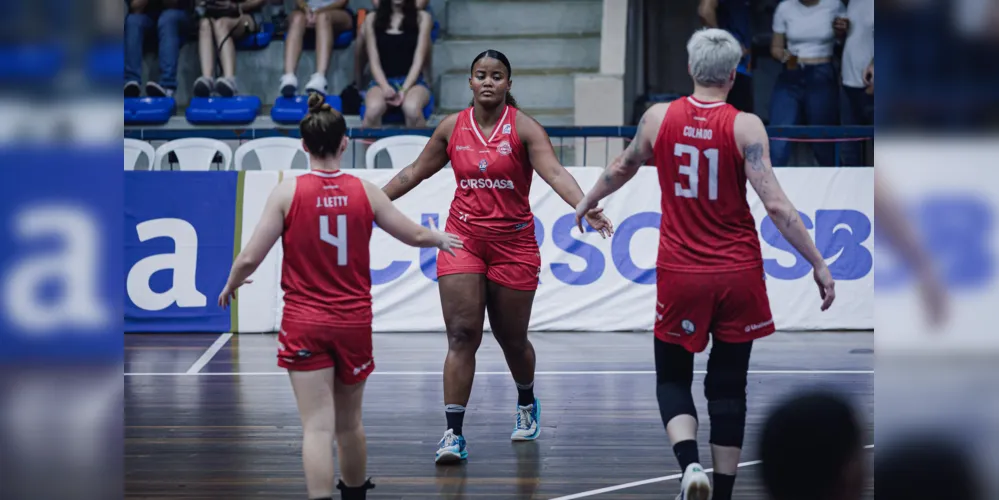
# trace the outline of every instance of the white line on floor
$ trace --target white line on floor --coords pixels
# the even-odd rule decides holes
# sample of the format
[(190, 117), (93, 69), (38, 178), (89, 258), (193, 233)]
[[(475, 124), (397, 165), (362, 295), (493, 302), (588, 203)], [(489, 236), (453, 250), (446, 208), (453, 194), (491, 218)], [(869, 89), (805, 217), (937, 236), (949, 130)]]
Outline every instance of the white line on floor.
[(230, 339), (234, 335), (231, 333), (223, 333), (215, 341), (202, 355), (187, 371), (184, 375), (199, 375), (200, 370), (204, 368), (218, 352)]
[[(665, 476), (643, 480), (607, 487), (559, 497), (551, 500), (570, 500), (588, 497), (611, 492), (659, 482), (681, 479), (682, 474), (674, 474)], [(737, 467), (742, 468), (760, 464), (762, 461), (756, 460), (738, 464)], [(865, 449), (874, 449), (874, 444), (865, 446)], [(704, 471), (709, 473), (714, 470), (710, 468)]]
[[(125, 376), (277, 376), (286, 375), (286, 371), (258, 372), (198, 372), (224, 344), (225, 340), (220, 337), (212, 347), (203, 356), (204, 364), (200, 358), (187, 372), (142, 372), (124, 373)], [(755, 375), (874, 375), (874, 370), (750, 370), (748, 374)], [(632, 370), (630, 371), (536, 371), (535, 376), (570, 375), (654, 375), (656, 371), (648, 370)], [(443, 376), (441, 371), (376, 371), (371, 374), (377, 376)], [(509, 371), (483, 371), (474, 373), (478, 376), (487, 376), (494, 375), (509, 376)], [(706, 374), (705, 370), (696, 370), (694, 374)]]

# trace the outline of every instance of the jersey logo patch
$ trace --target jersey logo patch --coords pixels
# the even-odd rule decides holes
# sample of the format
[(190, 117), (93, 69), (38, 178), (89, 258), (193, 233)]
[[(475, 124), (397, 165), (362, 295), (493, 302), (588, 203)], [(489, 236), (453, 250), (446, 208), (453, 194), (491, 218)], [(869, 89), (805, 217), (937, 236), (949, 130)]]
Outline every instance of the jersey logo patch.
[(512, 153), (512, 148), (509, 141), (503, 141), (497, 146), (497, 151), (502, 155), (506, 156)]
[(487, 160), (483, 159), (481, 159), (478, 165), (480, 172), (485, 173), (487, 169), (488, 164)]
[(507, 135), (511, 133), (511, 124), (504, 124), (502, 129), (502, 133)]
[(683, 320), (681, 323), (681, 327), (687, 335), (692, 335), (695, 331), (695, 325), (689, 320)]

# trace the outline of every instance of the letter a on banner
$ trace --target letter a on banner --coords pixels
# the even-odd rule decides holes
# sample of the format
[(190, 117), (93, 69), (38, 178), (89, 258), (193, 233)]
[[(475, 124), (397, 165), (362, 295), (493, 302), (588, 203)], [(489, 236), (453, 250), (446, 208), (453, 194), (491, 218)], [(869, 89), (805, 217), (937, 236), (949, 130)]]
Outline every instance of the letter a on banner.
[[(157, 237), (168, 237), (174, 240), (176, 247), (175, 252), (151, 255), (137, 262), (128, 273), (127, 282), (127, 293), (136, 306), (149, 311), (160, 311), (175, 303), (181, 307), (206, 307), (207, 297), (197, 290), (195, 281), (198, 249), (198, 239), (196, 229), (189, 223), (181, 219), (162, 218), (140, 223), (136, 227), (140, 243)], [(171, 287), (163, 292), (154, 292), (150, 286), (150, 279), (154, 273), (169, 269), (173, 270), (173, 278)]]

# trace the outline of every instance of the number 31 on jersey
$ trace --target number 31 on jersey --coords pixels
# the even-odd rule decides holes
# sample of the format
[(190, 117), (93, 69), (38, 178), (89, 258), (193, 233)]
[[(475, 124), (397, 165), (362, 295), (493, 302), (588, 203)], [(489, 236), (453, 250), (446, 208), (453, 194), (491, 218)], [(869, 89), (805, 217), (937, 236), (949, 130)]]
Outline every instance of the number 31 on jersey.
[(696, 147), (684, 144), (676, 143), (674, 150), (675, 157), (689, 157), (689, 163), (679, 165), (679, 175), (686, 175), (689, 179), (689, 188), (684, 188), (680, 182), (675, 182), (675, 193), (676, 197), (693, 198), (698, 198), (699, 176), (699, 163), (702, 153), (708, 161), (708, 200), (715, 201), (718, 197), (718, 149), (709, 149), (702, 152)]

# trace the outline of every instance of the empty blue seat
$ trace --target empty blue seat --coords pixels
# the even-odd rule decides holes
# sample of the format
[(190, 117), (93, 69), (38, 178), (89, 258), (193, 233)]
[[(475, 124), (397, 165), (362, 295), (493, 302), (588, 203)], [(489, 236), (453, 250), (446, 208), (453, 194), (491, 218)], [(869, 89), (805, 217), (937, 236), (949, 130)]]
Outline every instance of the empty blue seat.
[(239, 50), (260, 50), (266, 48), (273, 39), (275, 31), (275, 27), (273, 23), (265, 22), (260, 25), (258, 32), (244, 37), (236, 41), (236, 48)]
[(234, 97), (227, 97), (192, 98), (190, 104), (186, 110), (186, 119), (193, 124), (216, 125), (223, 124), (248, 124), (255, 120), (261, 106), (261, 101), (258, 96), (250, 95), (241, 95)]
[(22, 82), (34, 85), (53, 79), (62, 71), (66, 56), (66, 49), (58, 43), (32, 45), (18, 44), (0, 46), (0, 80), (8, 82)]
[(122, 75), (122, 70), (124, 62), (124, 47), (120, 41), (117, 43), (105, 43), (92, 48), (89, 52), (87, 58), (87, 71), (88, 75), (92, 80), (99, 81), (111, 81), (120, 82)]
[[(297, 124), (304, 118), (308, 111), (308, 107), (307, 103), (308, 99), (308, 95), (299, 95), (292, 98), (279, 97), (277, 98), (271, 111), (271, 117), (275, 122), (285, 124)], [(327, 95), (325, 102), (338, 111), (342, 112), (342, 103), (339, 96), (331, 95)]]
[[(382, 119), (383, 124), (388, 124), (405, 123), (405, 119), (400, 108), (389, 109), (383, 116)], [(435, 99), (433, 94), (431, 94), (428, 103), (424, 109), (424, 115), (425, 119), (429, 119), (434, 109)], [(363, 120), (363, 118), (367, 107), (362, 103), (360, 110), (360, 115)]]
[(176, 104), (173, 97), (144, 97), (140, 98), (124, 98), (124, 123), (127, 125), (146, 125), (163, 124), (167, 122), (174, 113)]

